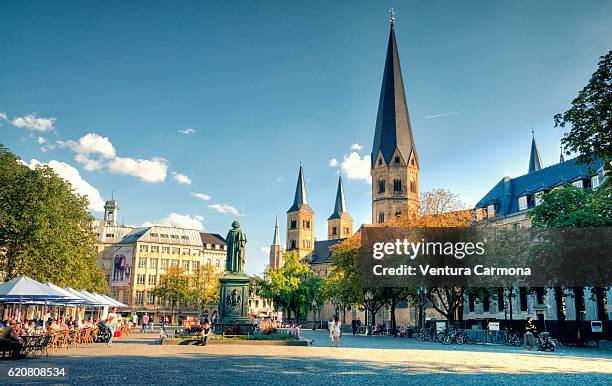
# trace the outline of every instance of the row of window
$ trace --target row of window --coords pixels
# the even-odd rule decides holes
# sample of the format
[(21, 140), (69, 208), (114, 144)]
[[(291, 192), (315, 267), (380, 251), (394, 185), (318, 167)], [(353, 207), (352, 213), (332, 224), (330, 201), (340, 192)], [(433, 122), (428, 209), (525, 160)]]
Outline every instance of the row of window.
[[(338, 232), (338, 227), (334, 226), (333, 226), (331, 231), (331, 235), (339, 235)], [(343, 230), (343, 234), (345, 234), (345, 235), (350, 233), (350, 228), (348, 227), (344, 227)]]
[[(393, 182), (393, 192), (403, 192), (402, 184), (402, 180), (400, 179), (394, 179)], [(379, 180), (378, 183), (378, 194), (382, 194), (386, 192), (386, 181), (384, 180)], [(410, 192), (415, 193), (417, 192), (417, 189), (416, 182), (412, 177), (410, 180)]]
[[(518, 197), (518, 210), (520, 211), (528, 209), (531, 205), (536, 206), (542, 203), (543, 190), (532, 195), (524, 195)], [(601, 183), (598, 174), (590, 179), (590, 188), (595, 189), (599, 187)], [(490, 204), (487, 208), (487, 218), (491, 218), (495, 217), (495, 204)], [(575, 188), (585, 189), (584, 180), (578, 180), (571, 183)]]
[(185, 235), (179, 236), (175, 234), (163, 234), (153, 233), (149, 233), (149, 236), (157, 238), (158, 237), (162, 239), (173, 239), (177, 240), (182, 239), (180, 240), (188, 241), (190, 240), (188, 236)]
[[(173, 267), (175, 268), (181, 266), (185, 270), (190, 270), (190, 267), (193, 271), (200, 269), (200, 261), (196, 261), (186, 260), (180, 261), (177, 259), (168, 259), (146, 258), (138, 258), (137, 268), (144, 268), (159, 269), (157, 268), (166, 269), (169, 267)], [(220, 259), (211, 259), (207, 261), (209, 261), (218, 268), (220, 267), (221, 261)]]
[[(302, 220), (302, 227), (306, 229), (310, 229), (310, 224), (311, 226), (310, 220)], [(297, 229), (297, 220), (291, 220), (290, 223), (290, 229)]]
[(200, 255), (201, 251), (199, 249), (195, 249), (183, 248), (183, 249), (176, 247), (165, 246), (161, 246), (152, 245), (150, 246), (146, 244), (139, 244), (139, 251), (144, 252), (159, 253), (161, 250), (161, 253), (172, 254), (193, 255), (195, 256)]
[[(496, 295), (497, 308), (497, 312), (502, 312), (505, 310), (508, 294), (503, 293), (505, 289), (499, 288)], [(519, 290), (519, 307), (520, 311), (528, 311), (527, 292), (527, 288), (521, 287)], [(544, 288), (540, 287), (535, 288), (536, 303), (541, 306), (545, 301), (545, 293)], [(483, 312), (487, 313), (491, 311), (491, 297), (485, 296), (482, 300), (483, 308)], [(473, 294), (468, 295), (468, 312), (475, 312), (475, 304), (476, 302), (474, 293)]]
[[(397, 154), (394, 158), (394, 159), (393, 163), (397, 165), (398, 163), (399, 165), (401, 161), (399, 156)], [(378, 165), (380, 166), (383, 164), (383, 160), (381, 156), (378, 161)], [(415, 163), (414, 159), (412, 159), (410, 163), (412, 166), (416, 166)]]
[[(307, 249), (312, 248), (312, 242), (309, 240), (304, 239), (302, 243), (302, 248)], [(296, 249), (297, 245), (297, 241), (295, 240), (291, 240), (290, 243), (290, 248), (288, 249)]]

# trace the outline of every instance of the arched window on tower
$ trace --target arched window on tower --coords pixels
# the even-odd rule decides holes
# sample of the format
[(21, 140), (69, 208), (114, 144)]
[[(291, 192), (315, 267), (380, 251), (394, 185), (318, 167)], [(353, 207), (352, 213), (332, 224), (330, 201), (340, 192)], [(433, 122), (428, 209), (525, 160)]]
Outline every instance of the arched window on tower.
[(384, 193), (385, 191), (385, 181), (383, 180), (379, 180), (378, 183), (378, 193)]
[(410, 181), (410, 190), (412, 193), (416, 193), (417, 189), (416, 184), (416, 182), (414, 178), (411, 178)]
[(401, 163), (400, 162), (400, 158), (397, 154), (394, 159), (394, 163), (397, 164)]
[(394, 187), (394, 189), (393, 187), (394, 192), (402, 192), (402, 183), (401, 179), (394, 179), (393, 183)]

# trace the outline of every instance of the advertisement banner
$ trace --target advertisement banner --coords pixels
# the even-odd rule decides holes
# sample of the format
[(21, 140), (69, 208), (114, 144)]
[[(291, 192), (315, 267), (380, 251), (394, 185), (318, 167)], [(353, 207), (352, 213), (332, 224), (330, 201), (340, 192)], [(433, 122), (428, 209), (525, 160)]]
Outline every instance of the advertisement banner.
[(113, 269), (111, 277), (111, 286), (126, 286), (130, 284), (130, 278), (132, 273), (133, 255), (133, 247), (120, 247), (114, 252), (113, 263)]

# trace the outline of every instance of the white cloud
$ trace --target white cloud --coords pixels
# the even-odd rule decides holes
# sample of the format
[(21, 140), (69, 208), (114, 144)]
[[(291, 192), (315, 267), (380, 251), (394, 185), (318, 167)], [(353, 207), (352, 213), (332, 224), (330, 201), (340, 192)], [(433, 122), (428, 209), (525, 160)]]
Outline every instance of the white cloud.
[(111, 171), (140, 178), (143, 182), (161, 182), (165, 181), (168, 166), (166, 160), (159, 157), (155, 157), (150, 160), (140, 159), (136, 159), (125, 157), (116, 157), (110, 161), (107, 165)]
[(338, 164), (338, 160), (336, 158), (332, 158), (329, 162), (329, 166), (332, 167), (336, 167)]
[(5, 112), (1, 111), (0, 112), (0, 120), (7, 120), (7, 116)]
[(40, 136), (38, 136), (37, 139), (37, 143), (43, 145), (41, 144), (45, 144), (46, 142), (45, 138), (44, 138)]
[(207, 194), (203, 193), (195, 192), (191, 192), (190, 195), (199, 199), (206, 201), (211, 199), (211, 196)]
[(94, 133), (89, 133), (80, 138), (78, 142), (73, 141), (59, 142), (61, 146), (69, 147), (71, 149), (76, 153), (85, 155), (94, 154), (98, 154), (104, 158), (110, 159), (115, 157), (116, 151), (114, 147), (108, 138), (109, 137), (103, 137)]
[(178, 227), (182, 228), (199, 230), (200, 231), (204, 230), (203, 222), (203, 217), (198, 215), (192, 217), (188, 215), (184, 215), (173, 212), (167, 216), (159, 220), (152, 222), (147, 222), (142, 225), (145, 226), (160, 225)]
[(172, 174), (174, 178), (175, 181), (180, 184), (187, 184), (187, 185), (192, 183), (191, 179), (186, 175), (180, 173), (174, 172), (172, 172)]
[(224, 213), (228, 213), (232, 214), (236, 216), (242, 216), (236, 208), (230, 205), (226, 204), (210, 204), (212, 205), (208, 205), (208, 207), (217, 211), (217, 212)]
[(358, 151), (362, 150), (364, 147), (364, 146), (357, 143), (356, 143), (351, 146), (351, 150)]
[(269, 247), (260, 247), (260, 250), (267, 255), (271, 254), (270, 253), (271, 248)]
[(276, 177), (275, 181), (278, 182), (282, 182), (283, 180), (283, 178), (279, 176), (280, 177)]
[(186, 135), (195, 134), (196, 132), (196, 130), (192, 128), (185, 128), (187, 129), (182, 129), (178, 130), (178, 133)]
[(356, 152), (352, 152), (348, 155), (345, 155), (343, 160), (341, 164), (341, 169), (343, 174), (347, 176), (349, 180), (363, 180), (371, 184), (370, 167), (370, 155), (366, 155), (362, 157)]
[[(20, 128), (24, 128), (28, 130), (45, 132), (54, 130), (53, 124), (57, 119), (52, 117), (50, 118), (41, 118), (37, 117), (36, 113), (32, 113), (22, 117), (15, 117), (11, 122), (13, 126)], [(4, 114), (4, 119), (6, 119), (6, 114)]]
[(103, 163), (97, 160), (91, 159), (86, 156), (87, 155), (80, 154), (75, 155), (75, 160), (81, 164), (82, 164), (85, 169), (91, 171), (99, 170), (100, 169), (104, 167)]
[[(62, 178), (70, 183), (74, 191), (82, 196), (86, 196), (89, 201), (89, 209), (96, 212), (104, 212), (104, 202), (99, 192), (99, 191), (82, 178), (78, 170), (72, 166), (66, 163), (54, 160), (52, 160), (47, 165), (51, 168)], [(29, 164), (21, 161), (30, 168), (34, 169), (36, 165), (45, 165), (36, 159), (32, 159)]]

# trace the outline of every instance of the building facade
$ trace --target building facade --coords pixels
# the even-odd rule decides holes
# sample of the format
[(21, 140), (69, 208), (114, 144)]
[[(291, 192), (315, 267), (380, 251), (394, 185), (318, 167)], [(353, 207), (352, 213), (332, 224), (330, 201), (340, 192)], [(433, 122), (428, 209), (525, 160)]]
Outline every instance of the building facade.
[[(477, 216), (480, 221), (489, 221), (493, 226), (512, 227), (531, 227), (531, 221), (527, 213), (541, 203), (542, 194), (569, 184), (580, 189), (598, 189), (605, 177), (601, 160), (589, 165), (578, 163), (576, 159), (565, 160), (561, 154), (559, 163), (545, 167), (542, 163), (538, 146), (533, 135), (531, 145), (527, 173), (521, 176), (512, 178), (508, 176), (503, 177), (475, 206)], [(514, 288), (512, 296), (503, 297), (499, 294), (490, 300), (477, 301), (472, 297), (466, 297), (462, 317), (467, 320), (487, 320), (491, 319), (502, 320), (524, 320), (529, 316), (543, 325), (545, 321), (608, 320), (612, 317), (612, 308), (608, 300), (612, 298), (611, 290), (604, 291), (598, 296), (594, 296), (590, 288), (565, 289), (545, 288)]]

